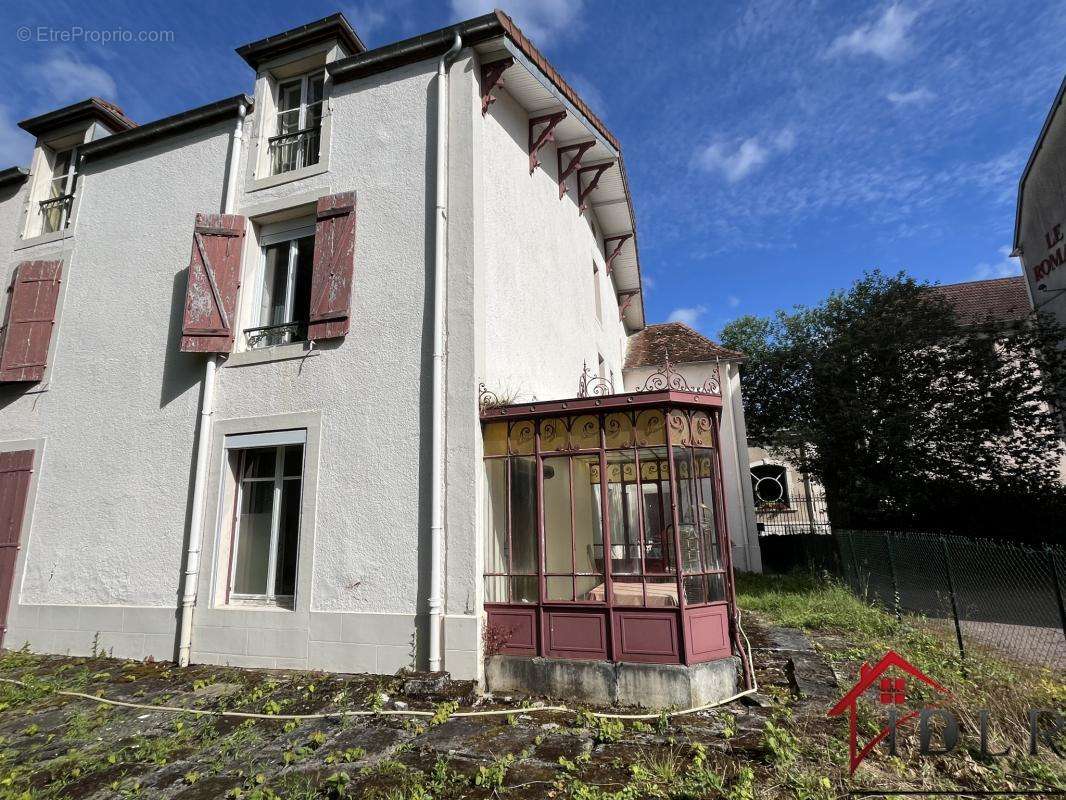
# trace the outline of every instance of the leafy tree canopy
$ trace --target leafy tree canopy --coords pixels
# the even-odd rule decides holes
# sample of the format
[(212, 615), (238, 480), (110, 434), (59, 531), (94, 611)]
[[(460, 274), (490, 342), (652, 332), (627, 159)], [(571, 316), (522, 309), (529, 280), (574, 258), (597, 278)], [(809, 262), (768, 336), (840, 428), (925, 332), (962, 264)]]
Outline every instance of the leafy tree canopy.
[(1060, 473), (1063, 451), (1057, 398), (1066, 397), (1066, 332), (1047, 318), (1037, 316), (1009, 327), (992, 318), (977, 326), (961, 326), (952, 308), (937, 294), (903, 273), (889, 277), (875, 270), (813, 308), (802, 307), (767, 318), (746, 316), (729, 323), (721, 333), (722, 344), (748, 355), (741, 372), (749, 440), (796, 462), (825, 486), (833, 525), (935, 527), (968, 533), (1058, 539), (1066, 508)]

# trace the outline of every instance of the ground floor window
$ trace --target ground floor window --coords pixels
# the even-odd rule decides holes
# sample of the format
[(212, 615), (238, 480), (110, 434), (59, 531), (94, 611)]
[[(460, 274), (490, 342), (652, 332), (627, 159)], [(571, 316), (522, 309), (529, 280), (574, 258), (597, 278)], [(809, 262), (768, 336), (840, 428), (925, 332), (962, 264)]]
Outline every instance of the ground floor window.
[(239, 604), (262, 604), (293, 608), (294, 604), (300, 533), (300, 515), (306, 431), (299, 430), (226, 436), (229, 522), (223, 532), (229, 542), (227, 602)]

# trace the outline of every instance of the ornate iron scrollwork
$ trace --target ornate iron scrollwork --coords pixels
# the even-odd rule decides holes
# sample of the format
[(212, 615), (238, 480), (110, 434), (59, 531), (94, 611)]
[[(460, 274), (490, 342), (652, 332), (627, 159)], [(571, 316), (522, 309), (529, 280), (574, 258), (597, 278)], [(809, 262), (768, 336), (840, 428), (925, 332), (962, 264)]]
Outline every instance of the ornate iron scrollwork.
[(614, 393), (613, 382), (610, 378), (599, 375), (594, 375), (588, 367), (587, 362), (584, 362), (582, 375), (579, 381), (579, 387), (577, 397), (581, 398), (593, 396), (593, 397), (606, 396)]
[(671, 364), (667, 352), (663, 365), (649, 376), (643, 384), (633, 391), (640, 392), (665, 391), (675, 391), (717, 395), (721, 395), (721, 388), (719, 362), (715, 362), (713, 374), (705, 380), (703, 384), (691, 385), (682, 373), (676, 370)]

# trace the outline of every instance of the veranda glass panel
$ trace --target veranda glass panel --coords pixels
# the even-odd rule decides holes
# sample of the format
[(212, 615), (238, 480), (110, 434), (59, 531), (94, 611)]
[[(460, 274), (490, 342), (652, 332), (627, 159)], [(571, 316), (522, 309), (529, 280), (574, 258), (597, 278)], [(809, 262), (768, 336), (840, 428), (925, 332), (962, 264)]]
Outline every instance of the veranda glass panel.
[(648, 577), (646, 581), (646, 606), (650, 608), (678, 608), (678, 594), (677, 581), (675, 577)]
[(518, 574), (537, 574), (539, 549), (538, 550), (536, 521), (537, 513), (536, 463), (533, 457), (517, 457), (511, 459), (511, 541), (512, 553), (511, 572)]
[(645, 569), (648, 573), (674, 572), (673, 525), (670, 494), (668, 454), (665, 447), (643, 449), (639, 451), (644, 522), (644, 547)]
[[(570, 469), (570, 460), (568, 456), (543, 458), (543, 497), (545, 560), (546, 573), (570, 573), (574, 571), (573, 556)], [(566, 599), (570, 599), (571, 588), (566, 591)], [(559, 582), (551, 582), (554, 587)], [(560, 599), (557, 593), (554, 599)]]
[[(506, 458), (485, 460), (486, 479), (487, 483), (485, 495), (485, 517), (488, 528), (485, 542), (484, 569), (485, 573), (506, 573), (508, 569), (507, 526), (507, 478), (508, 462)], [(507, 602), (507, 587), (506, 578), (502, 576), (486, 575), (485, 582), (486, 602)]]
[(575, 456), (573, 460), (574, 506), (574, 545), (576, 572), (603, 574), (603, 536), (601, 518), (598, 456)]
[(608, 500), (609, 520), (611, 533), (612, 573), (638, 575), (642, 572), (641, 559), (639, 485), (637, 478), (635, 450), (607, 452)]
[(693, 470), (692, 453), (686, 448), (674, 448), (673, 453), (676, 471), (676, 486), (678, 502), (679, 536), (682, 562), (681, 566), (683, 573), (697, 573), (702, 571), (697, 512), (697, 492), (696, 485), (692, 478)]
[(716, 570), (722, 568), (718, 542), (718, 533), (715, 520), (714, 451), (709, 449), (695, 449), (694, 454), (694, 463), (700, 502), (699, 511), (703, 565), (705, 571)]

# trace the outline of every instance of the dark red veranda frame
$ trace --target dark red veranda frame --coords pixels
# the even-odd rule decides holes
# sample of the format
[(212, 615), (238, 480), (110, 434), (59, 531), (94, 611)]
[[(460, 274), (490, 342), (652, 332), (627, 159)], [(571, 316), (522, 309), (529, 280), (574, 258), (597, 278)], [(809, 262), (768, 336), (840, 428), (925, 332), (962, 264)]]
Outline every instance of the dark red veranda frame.
[[(513, 454), (508, 444), (506, 455), (486, 455), (486, 460), (525, 457), (534, 459), (536, 478), (536, 515), (538, 603), (485, 603), (491, 651), (502, 654), (640, 662), (694, 664), (728, 657), (742, 648), (735, 637), (735, 591), (721, 477), (720, 425), (722, 401), (718, 394), (664, 390), (489, 407), (481, 410), (482, 423), (534, 421), (534, 445), (532, 453)], [(670, 514), (672, 518), (674, 574), (641, 574), (643, 606), (614, 604), (609, 495), (607, 489), (607, 452), (635, 452), (639, 476), (639, 450), (652, 447), (665, 447), (669, 464)], [(548, 600), (545, 588), (546, 573), (542, 462), (547, 457), (599, 455), (601, 540), (604, 554), (604, 601), (579, 600)], [(701, 570), (685, 573), (682, 560), (675, 451), (682, 447), (692, 451), (707, 444), (673, 443), (669, 430), (664, 430), (664, 444), (607, 448), (606, 415), (620, 411), (637, 412), (659, 410), (668, 426), (671, 412), (705, 411), (710, 421), (713, 474), (713, 512), (721, 569), (707, 569), (697, 516), (697, 540), (701, 555)], [(587, 415), (599, 416), (599, 448), (541, 451), (541, 419), (553, 417), (574, 418)], [(723, 600), (694, 604), (686, 602), (684, 578), (722, 574), (726, 592)], [(646, 606), (648, 577), (673, 577), (677, 584), (677, 607)], [(639, 534), (642, 545), (645, 540), (642, 492), (640, 496)], [(485, 573), (485, 577), (502, 577), (507, 583), (510, 598), (510, 578), (520, 573)], [(698, 492), (699, 476), (691, 475), (693, 490)], [(510, 551), (511, 519), (508, 515), (508, 543)], [(512, 470), (508, 466), (508, 495)]]

